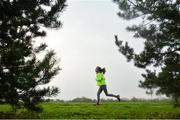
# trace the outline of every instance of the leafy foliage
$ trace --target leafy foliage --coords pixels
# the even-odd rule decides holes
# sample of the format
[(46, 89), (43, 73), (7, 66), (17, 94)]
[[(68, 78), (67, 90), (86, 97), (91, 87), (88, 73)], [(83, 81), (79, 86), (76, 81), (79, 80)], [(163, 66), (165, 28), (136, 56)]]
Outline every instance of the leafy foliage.
[[(127, 30), (135, 33), (134, 36), (136, 39), (141, 38), (145, 39), (144, 45), (144, 49), (139, 54), (134, 52), (134, 48), (131, 48), (127, 42), (124, 46), (122, 42), (118, 39), (116, 35), (116, 44), (119, 48), (119, 51), (129, 60), (127, 61), (133, 60), (136, 67), (142, 68), (146, 69), (147, 73), (142, 75), (145, 80), (140, 82), (140, 87), (147, 89), (152, 89), (157, 88), (157, 94), (164, 94), (175, 99), (175, 104), (178, 104), (178, 100), (180, 97), (180, 87), (178, 87), (180, 84), (180, 0), (114, 0), (114, 2), (118, 4), (120, 10), (118, 14), (120, 17), (126, 20), (129, 20), (137, 18), (142, 18), (142, 23), (138, 25), (135, 25), (127, 27)], [(160, 67), (161, 71), (157, 72), (153, 72), (146, 67), (152, 65), (155, 67)]]
[(6, 102), (10, 104), (15, 108), (22, 105), (30, 110), (40, 110), (38, 106), (38, 102), (45, 96), (50, 96), (58, 94), (58, 88), (54, 87), (41, 87), (38, 85), (44, 85), (50, 82), (51, 79), (57, 74), (60, 69), (57, 65), (56, 67), (57, 60), (55, 58), (55, 54), (53, 50), (47, 51), (43, 59), (41, 60), (36, 57), (41, 53), (46, 50), (47, 44), (43, 43), (37, 47), (33, 46), (34, 40), (32, 39), (39, 37), (44, 37), (46, 34), (45, 30), (42, 30), (42, 28), (57, 28), (61, 27), (61, 23), (58, 19), (60, 11), (61, 13), (65, 7), (65, 0), (1, 0), (0, 3), (0, 101)]

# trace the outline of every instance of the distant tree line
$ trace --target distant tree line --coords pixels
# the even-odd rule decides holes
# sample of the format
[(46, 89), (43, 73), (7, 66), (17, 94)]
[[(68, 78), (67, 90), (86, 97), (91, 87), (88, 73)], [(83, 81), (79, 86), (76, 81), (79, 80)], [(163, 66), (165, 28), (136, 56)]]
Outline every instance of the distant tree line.
[[(148, 101), (155, 102), (163, 102), (161, 101), (168, 102), (172, 102), (172, 100), (168, 98), (156, 98), (152, 99), (151, 97), (151, 99), (147, 99), (143, 98), (131, 97), (133, 98), (123, 98), (122, 97), (121, 102), (129, 102), (127, 101), (134, 102), (146, 102), (144, 101), (150, 102)], [(51, 98), (47, 99), (42, 100), (45, 102), (78, 102), (82, 103), (80, 102), (91, 103), (96, 103), (96, 99), (92, 99), (87, 97), (78, 97), (71, 100), (67, 100), (55, 99), (49, 99)], [(117, 100), (115, 99), (108, 99), (110, 98), (106, 99), (103, 98), (102, 97), (101, 102), (117, 102)]]

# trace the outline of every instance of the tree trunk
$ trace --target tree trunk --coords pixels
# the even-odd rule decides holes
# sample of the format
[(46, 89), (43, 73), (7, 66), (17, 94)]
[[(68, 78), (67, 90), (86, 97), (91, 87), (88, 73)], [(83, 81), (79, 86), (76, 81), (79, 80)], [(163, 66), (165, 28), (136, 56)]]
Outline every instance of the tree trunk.
[(180, 107), (179, 98), (178, 96), (174, 96), (174, 107)]

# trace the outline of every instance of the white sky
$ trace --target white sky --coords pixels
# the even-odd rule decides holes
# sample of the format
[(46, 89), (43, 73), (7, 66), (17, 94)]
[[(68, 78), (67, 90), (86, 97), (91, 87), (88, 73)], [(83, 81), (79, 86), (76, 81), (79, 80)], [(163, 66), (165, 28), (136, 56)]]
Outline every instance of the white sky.
[[(133, 46), (139, 51), (142, 47), (142, 41), (133, 38), (132, 36), (133, 34), (128, 32), (125, 30), (126, 26), (136, 22), (137, 23), (139, 21), (126, 21), (122, 19), (117, 16), (118, 9), (117, 5), (110, 0), (71, 0), (67, 1), (68, 5), (65, 11), (62, 13), (60, 18), (63, 23), (63, 28), (56, 30), (48, 30), (47, 37), (43, 38), (47, 43), (50, 49), (54, 49), (57, 54), (56, 56), (62, 60), (58, 63), (62, 69), (58, 75), (53, 79), (50, 85), (54, 85), (59, 87), (61, 92), (56, 98), (67, 100), (83, 96), (95, 99), (98, 87), (96, 86), (95, 75), (95, 67), (98, 65), (106, 68), (107, 71), (105, 75), (108, 89), (109, 93), (120, 94), (121, 97), (130, 98), (134, 96), (140, 98), (151, 98), (145, 94), (145, 90), (138, 88), (138, 82), (141, 78), (142, 80), (141, 73), (143, 70), (134, 67), (133, 63), (127, 63), (125, 57), (119, 52), (117, 47), (114, 42), (114, 34), (118, 34), (119, 39), (130, 41)], [(104, 94), (100, 95), (104, 98), (108, 98)]]

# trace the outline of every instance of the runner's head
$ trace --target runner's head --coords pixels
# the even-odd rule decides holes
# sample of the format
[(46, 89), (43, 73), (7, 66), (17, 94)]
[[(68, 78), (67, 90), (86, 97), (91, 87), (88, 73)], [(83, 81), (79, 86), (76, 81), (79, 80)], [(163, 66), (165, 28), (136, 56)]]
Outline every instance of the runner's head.
[(101, 67), (97, 66), (95, 69), (96, 74), (97, 73), (101, 72)]

